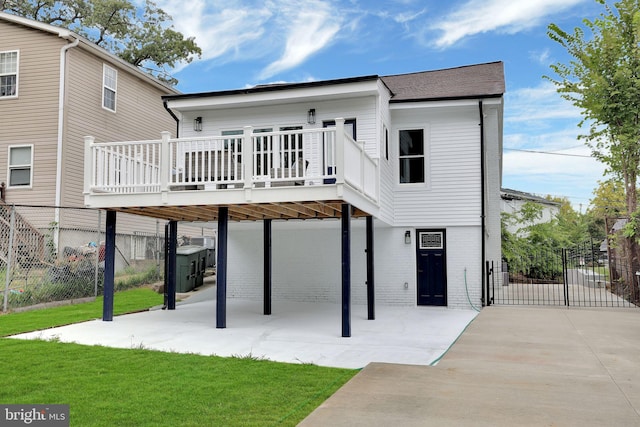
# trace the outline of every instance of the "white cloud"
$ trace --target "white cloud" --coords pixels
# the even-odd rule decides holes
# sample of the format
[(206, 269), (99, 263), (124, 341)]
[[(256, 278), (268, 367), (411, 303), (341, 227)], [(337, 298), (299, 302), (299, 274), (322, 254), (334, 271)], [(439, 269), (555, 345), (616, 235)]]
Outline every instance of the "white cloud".
[(581, 114), (579, 109), (566, 100), (560, 97), (554, 84), (548, 81), (544, 81), (536, 87), (521, 88), (511, 91), (507, 91), (505, 95), (505, 120), (512, 123), (519, 122), (526, 122), (530, 123), (538, 121), (566, 119), (572, 120), (576, 124), (581, 120)]
[(525, 1), (503, 0), (469, 0), (430, 27), (443, 33), (434, 43), (437, 48), (446, 48), (469, 36), (492, 31), (498, 31), (509, 34), (513, 34), (539, 25), (546, 16), (547, 16), (567, 9), (587, 0), (545, 0)]
[(569, 198), (576, 210), (580, 204), (586, 207), (599, 180), (603, 179), (604, 166), (592, 157), (578, 157), (566, 156), (561, 154), (576, 154), (582, 156), (590, 156), (590, 150), (586, 147), (580, 147), (565, 150), (553, 151), (557, 154), (545, 154), (506, 150), (503, 155), (503, 186), (509, 188), (541, 195), (551, 195)]
[(555, 61), (551, 56), (550, 50), (547, 48), (540, 51), (534, 51), (530, 52), (530, 58), (534, 61), (546, 67), (555, 62)]
[[(218, 4), (223, 2), (213, 2), (205, 0), (192, 0), (187, 3), (180, 0), (160, 0), (156, 3), (172, 17), (175, 28), (187, 37), (195, 37), (195, 41), (202, 50), (202, 60), (206, 61), (225, 56), (225, 61), (238, 58), (245, 47), (261, 39), (265, 30), (265, 23), (272, 17), (272, 12), (264, 7), (260, 8), (231, 1), (224, 2), (224, 7)], [(187, 64), (183, 64), (173, 71), (177, 72)]]
[(158, 0), (156, 4), (172, 16), (176, 29), (188, 37), (193, 37), (202, 50), (202, 60), (234, 61), (251, 60), (272, 57), (279, 57), (260, 72), (260, 79), (266, 79), (280, 72), (297, 66), (332, 42), (341, 28), (343, 19), (332, 3), (325, 0), (229, 0), (225, 1), (193, 0), (186, 2), (179, 0)]
[(553, 84), (545, 81), (536, 87), (522, 88), (507, 92), (505, 99), (504, 149), (503, 160), (503, 186), (542, 195), (548, 194), (569, 197), (576, 210), (579, 204), (587, 205), (593, 190), (602, 177), (605, 167), (595, 159), (590, 157), (591, 151), (577, 135), (585, 133), (585, 129), (580, 129), (577, 125), (581, 119), (580, 111), (569, 102), (559, 97)]
[(305, 9), (301, 3), (296, 3), (293, 14), (287, 17), (287, 24), (281, 28), (286, 30), (286, 42), (283, 54), (280, 58), (267, 66), (260, 74), (259, 79), (266, 79), (282, 71), (296, 67), (312, 55), (330, 44), (340, 29), (342, 24), (340, 16), (326, 3), (318, 2), (310, 2)]
[(394, 16), (394, 21), (400, 24), (405, 24), (409, 22), (413, 21), (425, 13), (426, 13), (426, 9), (422, 9), (422, 10), (416, 12), (412, 11), (405, 11)]

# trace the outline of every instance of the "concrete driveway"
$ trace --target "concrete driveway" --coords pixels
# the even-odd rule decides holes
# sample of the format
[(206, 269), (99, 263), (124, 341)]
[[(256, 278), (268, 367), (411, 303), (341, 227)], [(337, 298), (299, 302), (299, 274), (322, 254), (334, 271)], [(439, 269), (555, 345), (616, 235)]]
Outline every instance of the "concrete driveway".
[(483, 310), (439, 363), (432, 367), (373, 363), (364, 369), (303, 421), (301, 426), (593, 426), (640, 426), (640, 311), (634, 308), (620, 309), (585, 309), (539, 308), (492, 306)]

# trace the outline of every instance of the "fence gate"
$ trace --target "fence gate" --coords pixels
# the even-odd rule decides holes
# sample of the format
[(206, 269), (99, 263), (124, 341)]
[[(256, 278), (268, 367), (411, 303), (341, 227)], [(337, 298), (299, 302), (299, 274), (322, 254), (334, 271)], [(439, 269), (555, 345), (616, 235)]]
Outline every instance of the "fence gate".
[(590, 243), (567, 249), (540, 251), (536, 253), (530, 253), (513, 262), (509, 265), (504, 262), (499, 265), (493, 262), (486, 262), (486, 285), (487, 305), (495, 304), (504, 305), (536, 305), (590, 307), (637, 307), (640, 302), (639, 283), (640, 275), (619, 260), (609, 262), (600, 252), (599, 247)]

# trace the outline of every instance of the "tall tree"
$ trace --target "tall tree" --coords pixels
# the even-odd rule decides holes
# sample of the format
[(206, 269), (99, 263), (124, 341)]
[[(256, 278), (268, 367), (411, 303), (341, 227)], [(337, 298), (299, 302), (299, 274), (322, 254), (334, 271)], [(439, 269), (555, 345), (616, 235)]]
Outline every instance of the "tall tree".
[(603, 218), (608, 217), (612, 218), (625, 217), (627, 216), (624, 187), (623, 183), (618, 180), (612, 179), (598, 182), (598, 187), (593, 192), (594, 197), (590, 202), (589, 214)]
[(626, 208), (631, 220), (627, 224), (623, 234), (630, 239), (627, 243), (629, 249), (625, 253), (628, 273), (624, 279), (631, 290), (631, 295), (638, 295), (636, 279), (632, 272), (640, 269), (640, 250), (638, 243), (640, 236), (640, 214), (637, 210), (637, 181), (640, 170), (640, 0), (620, 0), (610, 6), (603, 0), (595, 0), (604, 6), (604, 11), (594, 20), (584, 19), (583, 24), (589, 32), (587, 36), (581, 27), (574, 28), (573, 33), (566, 32), (554, 23), (548, 27), (548, 36), (563, 46), (572, 57), (568, 64), (558, 63), (550, 66), (559, 78), (550, 80), (555, 83), (560, 94), (582, 110), (583, 123), (589, 123), (589, 133), (584, 136), (592, 150), (592, 154), (606, 165), (606, 172), (624, 183)]
[(201, 51), (193, 37), (186, 38), (173, 27), (171, 17), (150, 0), (145, 0), (144, 6), (139, 8), (130, 0), (0, 0), (0, 10), (49, 24), (67, 28), (85, 37), (134, 65), (143, 69), (158, 78), (174, 85), (178, 81), (170, 75), (170, 70), (179, 62), (190, 63), (196, 56), (200, 57)]
[(583, 28), (579, 27), (568, 33), (555, 24), (551, 24), (548, 29), (548, 36), (563, 46), (572, 57), (568, 64), (558, 63), (550, 66), (559, 78), (547, 78), (556, 84), (559, 93), (582, 110), (584, 124), (589, 124), (589, 133), (584, 135), (593, 155), (607, 166), (607, 172), (624, 182), (627, 213), (634, 213), (637, 209), (637, 180), (640, 169), (640, 0), (622, 0), (614, 3), (613, 8), (606, 4), (604, 0), (595, 0), (603, 5), (605, 11), (593, 21), (584, 18), (584, 25), (590, 34), (586, 36)]

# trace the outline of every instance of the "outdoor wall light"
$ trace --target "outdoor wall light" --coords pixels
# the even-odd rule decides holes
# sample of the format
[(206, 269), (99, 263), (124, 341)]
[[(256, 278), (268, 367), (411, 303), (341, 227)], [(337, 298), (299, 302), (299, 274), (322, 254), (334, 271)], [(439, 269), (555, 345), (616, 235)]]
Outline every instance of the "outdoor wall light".
[(203, 117), (199, 116), (194, 119), (194, 131), (198, 132), (202, 131), (202, 118)]
[(405, 233), (404, 237), (405, 241), (405, 244), (411, 244), (411, 233), (408, 229)]
[(307, 119), (307, 123), (310, 124), (315, 124), (316, 120), (316, 110), (314, 109), (310, 109), (308, 110)]

